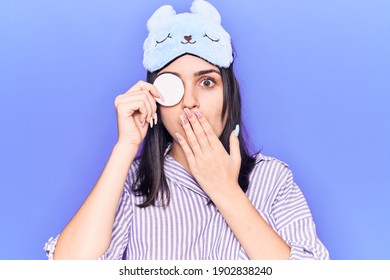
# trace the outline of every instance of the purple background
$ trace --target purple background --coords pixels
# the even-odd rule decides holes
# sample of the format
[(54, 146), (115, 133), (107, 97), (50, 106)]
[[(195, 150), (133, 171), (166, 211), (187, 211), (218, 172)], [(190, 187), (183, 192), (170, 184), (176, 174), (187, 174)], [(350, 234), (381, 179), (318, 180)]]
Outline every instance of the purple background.
[[(319, 237), (328, 248), (333, 259), (390, 259), (390, 225), (388, 216), (390, 212), (390, 159), (390, 1), (319, 0), (315, 1), (233, 1), (209, 0), (221, 13), (224, 26), (231, 33), (237, 53), (236, 71), (243, 90), (244, 114), (254, 147), (289, 164), (295, 175), (295, 179), (305, 194), (316, 222)], [(146, 21), (161, 4), (172, 4), (178, 12), (188, 12), (192, 1), (167, 0), (161, 1), (96, 1), (1, 0), (0, 5), (0, 220), (0, 259), (46, 259), (42, 247), (48, 238), (60, 232), (82, 203), (97, 180), (109, 156), (117, 137), (114, 98), (146, 75), (142, 63), (142, 43), (147, 34)]]

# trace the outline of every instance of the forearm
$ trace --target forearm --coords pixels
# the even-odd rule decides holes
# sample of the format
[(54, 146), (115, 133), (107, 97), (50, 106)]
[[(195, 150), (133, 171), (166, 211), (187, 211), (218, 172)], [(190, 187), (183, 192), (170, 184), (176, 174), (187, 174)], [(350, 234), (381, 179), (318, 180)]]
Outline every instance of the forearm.
[(233, 188), (226, 188), (226, 192), (213, 195), (212, 199), (213, 201), (245, 251), (250, 259), (288, 259), (290, 253), (290, 249), (283, 239), (272, 229), (255, 208), (240, 187), (238, 185)]
[(101, 256), (107, 249), (110, 243), (113, 223), (115, 218), (115, 214), (123, 188), (130, 166), (134, 159), (138, 150), (138, 146), (126, 146), (117, 144), (114, 148), (108, 161), (101, 175), (93, 189), (85, 201), (75, 215), (61, 233), (54, 255), (54, 259), (95, 259)]

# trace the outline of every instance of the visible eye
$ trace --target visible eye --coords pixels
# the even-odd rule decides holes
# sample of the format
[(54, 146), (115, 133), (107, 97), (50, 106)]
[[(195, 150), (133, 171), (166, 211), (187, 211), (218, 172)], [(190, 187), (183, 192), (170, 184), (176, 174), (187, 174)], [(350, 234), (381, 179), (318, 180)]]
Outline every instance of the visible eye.
[(209, 39), (214, 42), (218, 42), (220, 40), (218, 39), (214, 39), (209, 36), (206, 34), (202, 37), (207, 37)]
[(215, 84), (215, 80), (211, 78), (210, 79), (209, 77), (204, 79), (200, 82), (200, 86), (208, 88), (212, 88)]
[(161, 43), (162, 43), (169, 38), (172, 38), (170, 32), (166, 37), (165, 39), (164, 37), (164, 39), (160, 41), (156, 40), (156, 45), (154, 46), (156, 46)]

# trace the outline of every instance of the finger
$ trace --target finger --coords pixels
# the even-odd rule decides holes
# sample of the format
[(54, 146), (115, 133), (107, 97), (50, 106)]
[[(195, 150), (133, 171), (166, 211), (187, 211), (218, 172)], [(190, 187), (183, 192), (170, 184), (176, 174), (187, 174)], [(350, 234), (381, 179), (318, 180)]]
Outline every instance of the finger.
[[(145, 105), (148, 111), (147, 115), (143, 116), (146, 120), (149, 123), (153, 123), (153, 119), (156, 117), (157, 106), (155, 100), (148, 91), (144, 90), (143, 91), (135, 92), (130, 95), (126, 94), (122, 95), (117, 98), (116, 103), (129, 103), (141, 100), (145, 102)], [(155, 124), (157, 120), (154, 120)], [(145, 119), (142, 119), (141, 122)]]
[(181, 114), (180, 117), (182, 126), (185, 132), (187, 138), (188, 144), (192, 150), (195, 155), (200, 155), (202, 154), (202, 150), (195, 135), (189, 122), (185, 115)]
[(130, 103), (120, 103), (117, 108), (118, 121), (120, 119), (128, 120), (126, 119), (130, 118), (134, 118), (135, 120), (136, 116), (139, 120), (140, 125), (143, 127), (145, 123), (145, 118), (148, 112), (147, 113), (147, 109), (144, 105), (144, 102), (141, 100)]
[(148, 123), (150, 123), (150, 121), (153, 115), (153, 109), (148, 98), (146, 96), (150, 94), (144, 94), (146, 93), (142, 92), (138, 95), (134, 97), (136, 98), (132, 100), (137, 101), (139, 101), (147, 110), (147, 114), (141, 116), (144, 118), (139, 120), (144, 123), (145, 121)]
[(146, 115), (146, 120), (149, 124), (152, 129), (154, 125), (157, 124), (158, 119), (157, 118), (157, 103), (156, 101), (149, 91), (145, 90), (143, 90), (139, 92), (137, 96), (140, 98), (145, 99), (146, 105), (147, 103), (148, 108), (150, 108), (150, 113), (147, 117)]
[(146, 95), (150, 105), (151, 105), (151, 116), (149, 122), (151, 126), (152, 129), (153, 127), (153, 126), (157, 124), (158, 119), (157, 118), (157, 103), (153, 96), (148, 91)]
[(205, 117), (202, 114), (198, 108), (197, 107), (194, 111), (195, 114), (200, 124), (201, 125), (211, 147), (216, 150), (219, 149), (223, 148), (224, 150), (223, 146), (218, 137), (215, 133), (212, 127)]
[(117, 96), (117, 99), (120, 100), (124, 99), (127, 100), (132, 100), (130, 99), (136, 96), (138, 97), (143, 96), (146, 98), (150, 98), (148, 99), (152, 102), (150, 103), (156, 103), (156, 102), (153, 96), (148, 90), (145, 89), (137, 91), (129, 92), (128, 92), (124, 94)]
[(211, 148), (210, 144), (203, 128), (198, 119), (188, 108), (184, 108), (184, 110), (190, 123), (195, 136), (202, 150), (202, 151), (206, 151), (206, 150)]
[(152, 115), (152, 107), (149, 103), (149, 101), (147, 98), (139, 96), (131, 96), (131, 98), (122, 98), (117, 101), (116, 107), (118, 112), (122, 115), (125, 115), (125, 117), (131, 116), (138, 111), (139, 111), (140, 115), (139, 116), (139, 121), (141, 124), (145, 124), (145, 121), (149, 121)]
[(129, 89), (126, 93), (126, 94), (139, 91), (146, 90), (150, 92), (154, 97), (159, 98), (160, 98), (160, 96), (157, 89), (153, 84), (140, 80)]
[(181, 146), (187, 160), (190, 166), (195, 163), (195, 158), (192, 150), (185, 140), (184, 137), (177, 132), (176, 131), (175, 135), (180, 145)]
[(233, 130), (231, 134), (229, 139), (230, 151), (230, 156), (238, 168), (238, 170), (241, 165), (241, 160), (240, 145), (238, 136), (239, 130), (239, 125), (237, 125), (235, 130)]
[[(157, 118), (157, 103), (156, 101), (150, 92), (146, 90), (143, 90), (141, 91), (133, 93), (132, 96), (137, 96), (140, 98), (145, 98), (148, 102), (147, 101), (148, 105), (149, 103), (148, 108), (150, 104), (151, 111), (150, 109), (150, 115), (147, 116), (147, 121), (150, 125), (150, 126), (152, 129), (154, 125), (157, 124), (158, 119)], [(129, 97), (129, 95), (126, 96)]]

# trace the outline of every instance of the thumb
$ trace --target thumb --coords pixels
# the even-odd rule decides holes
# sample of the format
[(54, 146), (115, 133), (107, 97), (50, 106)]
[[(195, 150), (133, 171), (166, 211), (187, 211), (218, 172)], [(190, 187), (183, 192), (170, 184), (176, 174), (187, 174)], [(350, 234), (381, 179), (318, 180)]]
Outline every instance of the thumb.
[(239, 126), (237, 123), (235, 130), (231, 133), (229, 141), (230, 149), (230, 156), (238, 167), (242, 166), (241, 165), (241, 160), (240, 147), (238, 135), (239, 135)]

